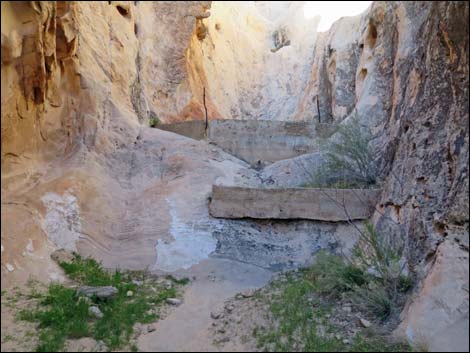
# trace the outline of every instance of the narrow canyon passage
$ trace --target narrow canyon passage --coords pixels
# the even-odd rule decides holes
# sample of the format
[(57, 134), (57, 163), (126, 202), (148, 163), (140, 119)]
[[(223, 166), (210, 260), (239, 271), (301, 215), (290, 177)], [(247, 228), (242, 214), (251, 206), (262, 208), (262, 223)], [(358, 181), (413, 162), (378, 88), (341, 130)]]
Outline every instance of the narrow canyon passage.
[[(279, 306), (307, 313), (320, 307), (309, 286), (335, 266), (324, 266), (322, 275), (312, 274), (321, 254), (349, 260), (358, 252), (367, 233), (400, 250), (395, 264), (410, 283), (398, 283), (407, 290), (388, 324), (367, 317), (349, 301), (354, 290), (334, 299), (340, 313), (330, 315), (346, 328), (332, 338), (343, 349), (352, 350), (357, 330), (377, 327), (415, 347), (425, 346), (431, 351), (468, 349), (469, 112), (468, 67), (469, 59), (468, 3), (456, 1), (422, 2), (358, 2), (349, 15), (323, 23), (336, 9), (320, 14), (323, 3), (282, 1), (106, 2), (45, 1), (19, 2), (4, 1), (2, 7), (1, 227), (2, 351), (39, 349), (42, 337), (14, 312), (35, 301), (30, 285), (37, 282), (48, 288), (58, 282), (68, 291), (78, 286), (116, 286), (122, 309), (149, 288), (155, 309), (166, 308), (148, 323), (149, 329), (132, 321), (126, 343), (97, 336), (95, 328), (106, 323), (109, 302), (93, 302), (106, 318), (90, 317), (88, 335), (64, 338), (58, 346), (67, 351), (84, 340), (86, 349), (109, 350), (137, 348), (142, 351), (242, 351), (254, 348), (256, 339), (278, 337), (277, 346), (266, 344), (255, 349), (306, 348), (274, 334), (263, 337), (255, 324), (265, 324), (263, 311), (271, 313), (278, 295), (287, 294)], [(53, 257), (58, 248), (97, 261), (104, 269), (149, 275), (116, 285), (116, 278), (86, 282)], [(366, 281), (387, 281), (374, 263), (360, 269)], [(359, 173), (346, 162), (358, 156)], [(272, 305), (255, 302), (267, 292)], [(295, 321), (321, 326), (299, 314)], [(240, 331), (249, 330), (250, 339), (243, 343)], [(7, 300), (15, 290), (24, 296)], [(290, 323), (291, 318), (282, 315), (277, 321)], [(332, 146), (340, 149), (339, 155), (331, 156)], [(313, 311), (314, 319), (320, 319), (322, 312)], [(115, 321), (125, 322), (129, 312)], [(214, 319), (221, 310), (227, 317)]]

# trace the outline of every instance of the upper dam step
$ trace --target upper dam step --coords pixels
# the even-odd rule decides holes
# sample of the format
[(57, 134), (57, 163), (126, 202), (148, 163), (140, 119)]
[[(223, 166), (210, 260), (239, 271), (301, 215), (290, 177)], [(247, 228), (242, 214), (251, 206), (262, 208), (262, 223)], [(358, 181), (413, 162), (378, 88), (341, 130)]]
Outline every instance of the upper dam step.
[(175, 133), (198, 140), (204, 139), (220, 147), (227, 152), (245, 161), (253, 166), (260, 166), (281, 160), (295, 157), (304, 154), (318, 151), (318, 137), (323, 135), (319, 125), (309, 121), (282, 121), (260, 120), (231, 120), (210, 120), (207, 124), (202, 120), (197, 120), (157, 125), (157, 128)]

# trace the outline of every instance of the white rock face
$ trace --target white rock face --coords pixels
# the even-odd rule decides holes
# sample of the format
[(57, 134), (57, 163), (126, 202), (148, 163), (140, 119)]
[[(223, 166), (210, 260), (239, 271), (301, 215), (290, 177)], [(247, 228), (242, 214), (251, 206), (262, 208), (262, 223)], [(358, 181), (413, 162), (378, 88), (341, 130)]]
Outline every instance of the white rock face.
[[(217, 108), (220, 119), (253, 119), (288, 120), (295, 111), (301, 97), (301, 92), (306, 88), (313, 59), (313, 52), (316, 36), (317, 19), (306, 20), (303, 14), (303, 4), (299, 2), (277, 2), (271, 6), (249, 2), (245, 3), (229, 2), (213, 2), (211, 9), (211, 16), (203, 21), (207, 28), (208, 34), (201, 44), (203, 55), (204, 70), (207, 78), (208, 93)], [(273, 38), (278, 30), (284, 30), (286, 34), (286, 41), (291, 43), (274, 52), (270, 51), (276, 47)]]
[[(186, 223), (180, 218), (176, 204), (167, 198), (169, 206), (169, 211), (171, 218), (170, 233), (174, 240), (158, 240), (156, 247), (157, 255), (157, 259), (154, 268), (160, 270), (171, 272), (181, 269), (187, 269), (203, 260), (208, 258), (211, 253), (216, 249), (217, 242), (212, 235), (211, 230), (207, 228), (207, 223), (205, 228), (202, 220), (199, 224), (190, 224)], [(206, 223), (209, 222), (207, 218)]]
[(81, 227), (78, 203), (76, 197), (67, 192), (62, 196), (55, 193), (48, 193), (41, 198), (41, 199), (47, 210), (43, 223), (43, 229), (47, 235), (54, 243), (58, 247), (71, 251), (77, 251), (76, 244), (80, 236)]

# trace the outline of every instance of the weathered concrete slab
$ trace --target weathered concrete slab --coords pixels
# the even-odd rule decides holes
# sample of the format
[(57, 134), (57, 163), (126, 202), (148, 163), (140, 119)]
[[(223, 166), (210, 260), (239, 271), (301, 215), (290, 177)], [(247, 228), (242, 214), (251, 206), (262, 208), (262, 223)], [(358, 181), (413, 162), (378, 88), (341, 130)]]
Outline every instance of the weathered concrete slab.
[(165, 124), (159, 124), (157, 128), (175, 133), (198, 140), (206, 139), (210, 142), (220, 147), (227, 152), (245, 161), (254, 166), (267, 164), (282, 160), (317, 151), (317, 143), (318, 129), (313, 123), (304, 121), (280, 121), (258, 120), (209, 120), (207, 133), (205, 127), (205, 121), (199, 120)]
[(229, 153), (253, 165), (269, 163), (298, 156), (306, 153), (313, 152), (317, 150), (316, 138), (317, 134), (315, 127), (311, 122), (299, 121), (298, 122), (288, 121), (250, 120), (218, 120), (209, 122), (209, 129), (208, 140), (217, 145)]
[(193, 139), (200, 140), (206, 138), (205, 121), (201, 120), (194, 120), (192, 121), (186, 121), (177, 123), (159, 124), (158, 123), (157, 128), (163, 130), (176, 133)]
[(209, 212), (213, 217), (222, 218), (284, 219), (306, 219), (324, 221), (341, 221), (366, 219), (371, 216), (375, 205), (378, 200), (381, 190), (365, 189), (325, 189), (303, 188), (254, 188), (231, 186), (213, 185), (211, 201), (209, 205)]

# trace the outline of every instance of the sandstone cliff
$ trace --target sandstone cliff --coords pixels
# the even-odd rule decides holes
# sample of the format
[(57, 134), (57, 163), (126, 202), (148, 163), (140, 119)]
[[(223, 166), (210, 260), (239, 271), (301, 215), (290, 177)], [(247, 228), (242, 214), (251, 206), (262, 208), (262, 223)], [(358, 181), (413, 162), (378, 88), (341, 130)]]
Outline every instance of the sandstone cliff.
[[(461, 2), (376, 2), (360, 20), (346, 19), (337, 22), (329, 32), (321, 34), (317, 43), (310, 88), (307, 92), (301, 112), (314, 111), (317, 119), (323, 121), (340, 121), (353, 112), (374, 131), (377, 145), (381, 152), (384, 189), (375, 218), (379, 229), (394, 236), (407, 235), (409, 266), (420, 280), (427, 276), (417, 297), (404, 313), (404, 322), (400, 328), (413, 340), (430, 342), (430, 349), (444, 349), (455, 339), (465, 337), (468, 326), (468, 300), (469, 130), (469, 81), (468, 4)], [(390, 222), (384, 222), (388, 216), (398, 222), (390, 230)], [(454, 338), (438, 335), (443, 331)], [(310, 97), (318, 99), (319, 111), (315, 108), (316, 101)]]

